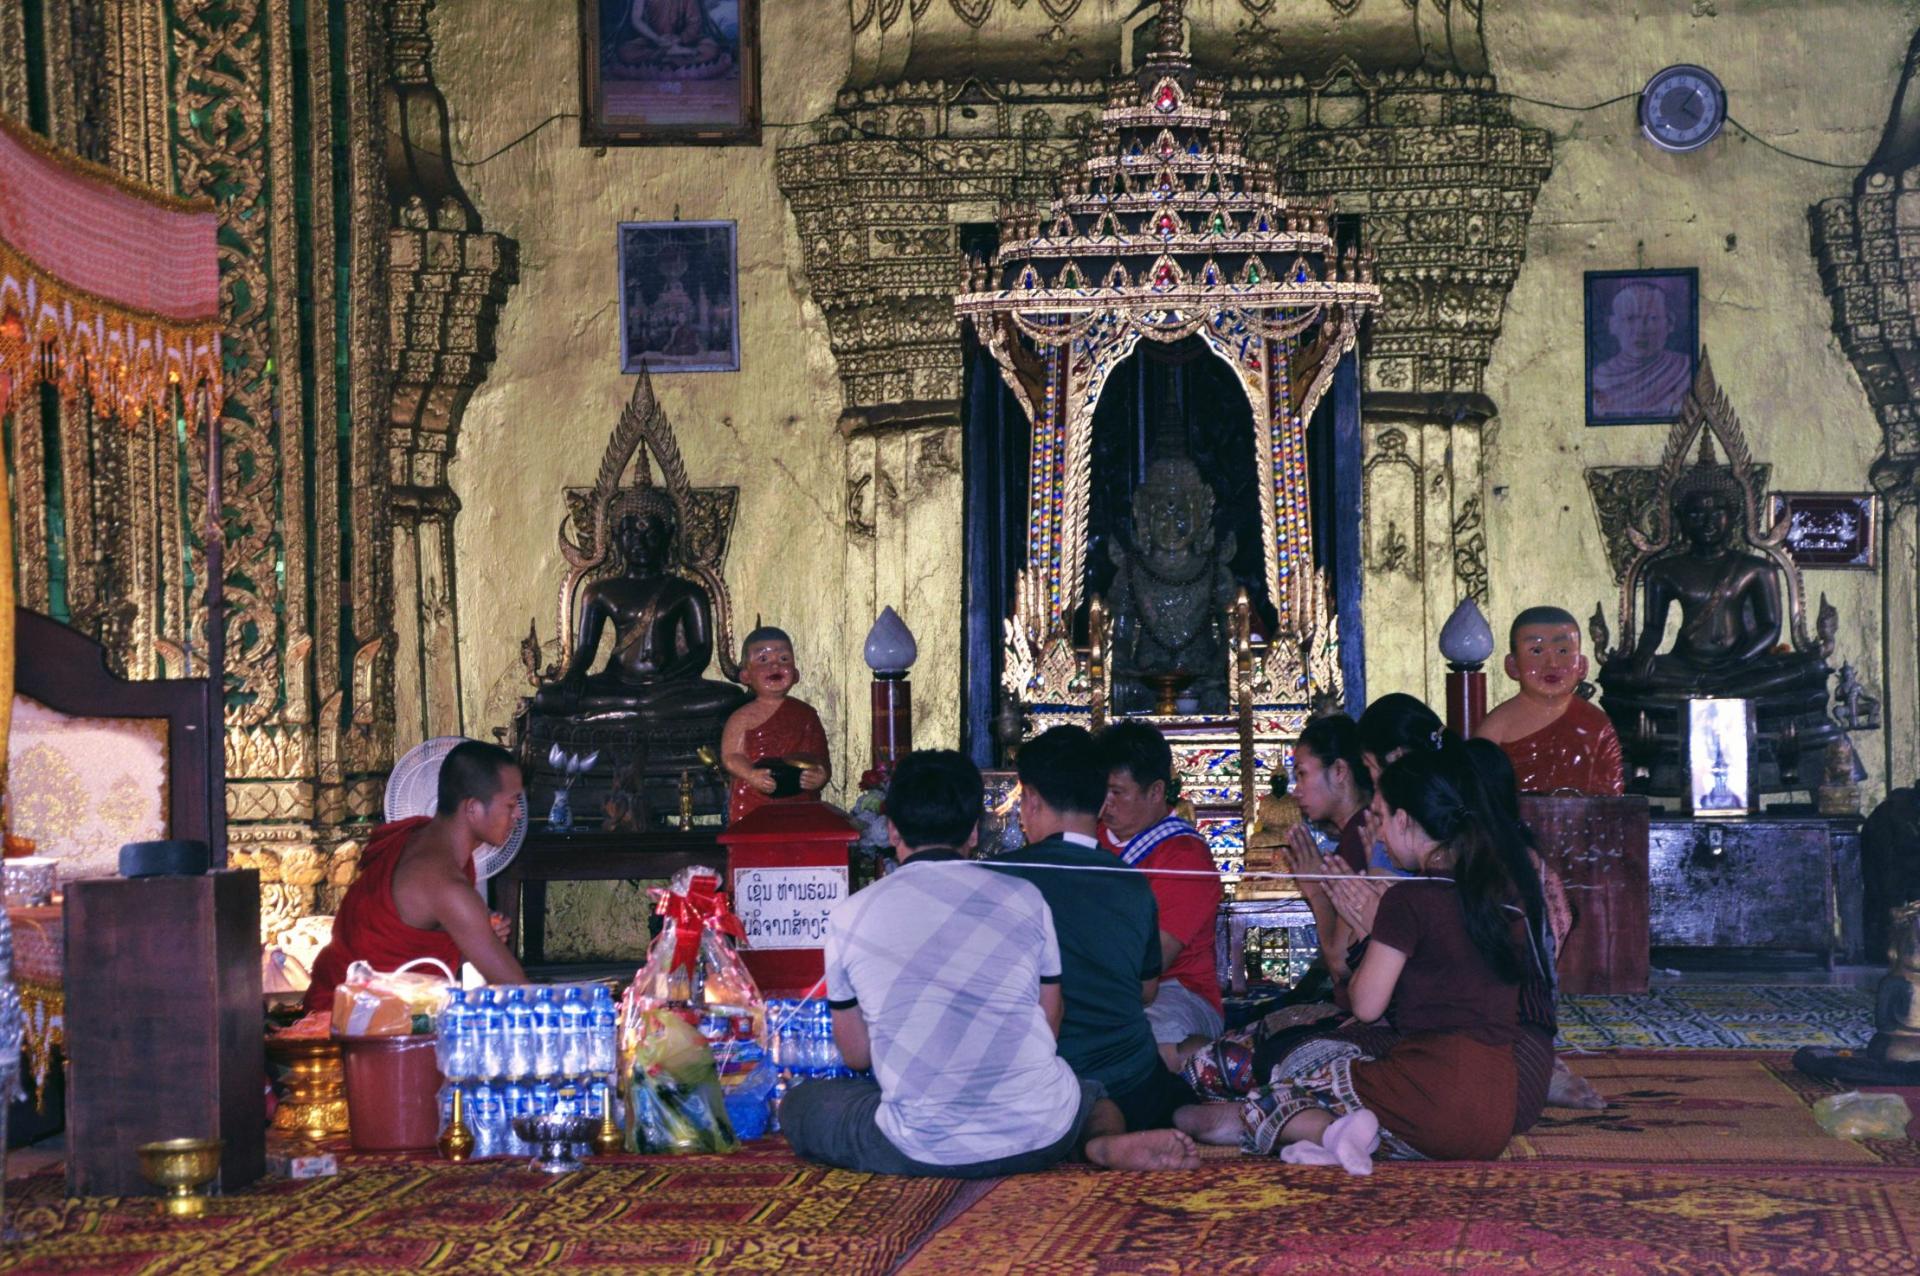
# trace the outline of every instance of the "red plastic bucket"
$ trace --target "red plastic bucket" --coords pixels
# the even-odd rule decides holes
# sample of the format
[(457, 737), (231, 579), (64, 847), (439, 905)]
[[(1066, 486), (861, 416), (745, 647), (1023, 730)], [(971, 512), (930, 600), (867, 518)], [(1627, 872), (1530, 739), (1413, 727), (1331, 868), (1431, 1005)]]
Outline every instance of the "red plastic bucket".
[(338, 1038), (342, 1045), (351, 1145), (356, 1151), (429, 1150), (436, 1146), (439, 1126), (438, 1095), (442, 1080), (435, 1053), (436, 1037), (430, 1033), (402, 1037)]

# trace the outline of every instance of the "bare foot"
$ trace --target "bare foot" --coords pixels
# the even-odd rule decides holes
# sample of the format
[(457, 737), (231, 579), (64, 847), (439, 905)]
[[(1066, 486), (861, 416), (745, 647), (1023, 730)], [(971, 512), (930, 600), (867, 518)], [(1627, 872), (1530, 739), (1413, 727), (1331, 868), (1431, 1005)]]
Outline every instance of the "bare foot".
[(1088, 1161), (1105, 1168), (1129, 1170), (1162, 1170), (1198, 1168), (1199, 1159), (1193, 1140), (1180, 1131), (1163, 1129), (1097, 1137), (1088, 1141), (1085, 1150)]
[(1199, 1142), (1219, 1146), (1237, 1146), (1246, 1132), (1241, 1116), (1241, 1105), (1237, 1102), (1219, 1102), (1184, 1106), (1176, 1110), (1174, 1119), (1177, 1129)]
[(1564, 1060), (1556, 1059), (1546, 1102), (1548, 1106), (1594, 1111), (1604, 1110), (1607, 1102), (1586, 1079), (1572, 1072)]

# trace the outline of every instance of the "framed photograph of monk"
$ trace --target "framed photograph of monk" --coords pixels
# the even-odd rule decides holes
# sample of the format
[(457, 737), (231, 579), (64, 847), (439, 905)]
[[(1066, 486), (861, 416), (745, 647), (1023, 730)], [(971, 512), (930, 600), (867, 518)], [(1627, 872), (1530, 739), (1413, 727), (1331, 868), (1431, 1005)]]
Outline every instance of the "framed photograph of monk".
[(581, 57), (581, 145), (758, 145), (761, 132), (758, 0), (579, 0)]
[(1783, 515), (1789, 520), (1785, 547), (1798, 566), (1805, 569), (1873, 571), (1876, 567), (1875, 534), (1878, 498), (1874, 493), (1774, 492), (1771, 498), (1770, 519), (1776, 523)]
[(644, 365), (650, 373), (736, 371), (740, 368), (735, 221), (673, 221), (618, 224), (621, 368), (624, 373), (638, 373)]
[(1685, 269), (1585, 272), (1586, 423), (1590, 426), (1662, 423), (1675, 421), (1698, 368), (1698, 270)]

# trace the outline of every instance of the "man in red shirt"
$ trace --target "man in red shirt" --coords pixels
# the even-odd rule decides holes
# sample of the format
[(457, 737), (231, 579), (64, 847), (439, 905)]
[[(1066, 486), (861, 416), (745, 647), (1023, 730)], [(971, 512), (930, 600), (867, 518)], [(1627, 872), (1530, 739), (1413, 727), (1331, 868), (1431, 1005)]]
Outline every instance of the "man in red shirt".
[(1219, 1036), (1224, 1028), (1223, 1009), (1215, 963), (1215, 919), (1224, 894), (1210, 850), (1197, 828), (1170, 812), (1178, 795), (1169, 745), (1157, 730), (1144, 722), (1123, 721), (1106, 728), (1099, 740), (1108, 772), (1108, 795), (1101, 810), (1100, 843), (1125, 863), (1147, 872), (1158, 907), (1162, 970), (1159, 992), (1146, 1011), (1163, 1058), (1177, 1071), (1187, 1051)]

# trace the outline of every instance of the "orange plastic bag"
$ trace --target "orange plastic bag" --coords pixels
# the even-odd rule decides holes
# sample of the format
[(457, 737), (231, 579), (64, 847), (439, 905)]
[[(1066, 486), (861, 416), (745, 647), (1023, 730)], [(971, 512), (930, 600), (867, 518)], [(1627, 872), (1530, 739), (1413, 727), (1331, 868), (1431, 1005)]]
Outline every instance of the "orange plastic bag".
[[(434, 1031), (434, 1019), (445, 1002), (446, 990), (453, 980), (452, 972), (436, 959), (426, 958), (407, 963), (394, 972), (376, 972), (365, 962), (352, 962), (334, 995), (332, 1034), (343, 1037), (386, 1037), (430, 1033)], [(430, 965), (438, 974), (413, 969)]]

